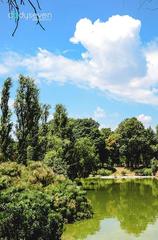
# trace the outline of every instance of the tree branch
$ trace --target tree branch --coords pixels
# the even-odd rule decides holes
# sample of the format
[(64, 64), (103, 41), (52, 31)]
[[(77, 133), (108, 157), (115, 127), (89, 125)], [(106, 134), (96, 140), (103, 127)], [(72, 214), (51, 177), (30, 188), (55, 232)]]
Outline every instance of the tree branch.
[(36, 16), (36, 24), (40, 26), (44, 31), (45, 29), (42, 25), (40, 21), (40, 16), (39, 18), (38, 10), (41, 10), (41, 6), (40, 5), (39, 0), (36, 0), (37, 8), (36, 5), (31, 1), (33, 0), (7, 0), (8, 8), (9, 8), (9, 12), (10, 14), (14, 14), (15, 26), (15, 28), (12, 34), (12, 36), (14, 36), (18, 28), (20, 19), (20, 7), (25, 5), (26, 2), (30, 5), (34, 12)]

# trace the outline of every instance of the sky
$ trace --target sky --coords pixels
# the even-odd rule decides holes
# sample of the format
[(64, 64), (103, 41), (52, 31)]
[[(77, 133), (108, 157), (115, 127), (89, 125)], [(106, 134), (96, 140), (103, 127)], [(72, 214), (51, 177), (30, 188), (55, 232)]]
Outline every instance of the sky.
[(57, 103), (62, 103), (67, 109), (70, 117), (81, 118), (91, 117), (100, 123), (100, 127), (110, 127), (114, 130), (120, 122), (126, 118), (133, 117), (137, 117), (147, 127), (151, 125), (154, 128), (158, 123), (157, 115), (158, 111), (158, 30), (157, 26), (158, 12), (158, 1), (130, 0), (54, 0), (50, 1), (41, 1), (41, 11), (39, 11), (41, 22), (45, 29), (45, 32), (36, 24), (32, 9), (27, 5), (21, 8), (20, 22), (19, 27), (14, 37), (11, 36), (14, 29), (14, 14), (9, 15), (7, 6), (1, 3), (0, 14), (1, 18), (0, 25), (0, 89), (2, 86), (3, 80), (8, 77), (12, 77), (13, 83), (10, 105), (12, 107), (19, 74), (23, 74), (31, 77), (35, 79), (40, 90), (40, 99), (42, 103), (47, 103), (52, 106), (51, 113)]

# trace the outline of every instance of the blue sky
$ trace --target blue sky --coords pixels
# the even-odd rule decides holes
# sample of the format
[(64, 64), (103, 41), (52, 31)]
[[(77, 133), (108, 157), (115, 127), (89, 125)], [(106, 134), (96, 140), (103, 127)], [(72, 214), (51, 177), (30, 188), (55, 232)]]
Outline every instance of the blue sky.
[[(18, 74), (21, 73), (32, 76), (37, 80), (41, 93), (41, 101), (52, 105), (52, 113), (56, 103), (63, 103), (67, 108), (70, 116), (75, 117), (94, 117), (102, 126), (115, 128), (119, 122), (128, 117), (136, 116), (147, 126), (152, 125), (153, 127), (157, 124), (158, 100), (158, 32), (157, 27), (158, 11), (154, 11), (147, 9), (156, 7), (156, 1), (140, 7), (142, 0), (111, 0), (107, 1), (103, 0), (53, 0), (51, 1), (41, 1), (42, 12), (52, 14), (52, 19), (43, 22), (46, 31), (42, 31), (31, 19), (22, 19), (15, 37), (10, 36), (15, 26), (13, 20), (9, 19), (6, 6), (1, 6), (0, 11), (1, 20), (0, 27), (0, 87), (4, 78), (10, 76), (16, 79)], [(20, 11), (26, 14), (33, 12), (28, 6)], [(14, 98), (14, 89), (18, 86), (15, 79), (13, 89), (12, 98)]]

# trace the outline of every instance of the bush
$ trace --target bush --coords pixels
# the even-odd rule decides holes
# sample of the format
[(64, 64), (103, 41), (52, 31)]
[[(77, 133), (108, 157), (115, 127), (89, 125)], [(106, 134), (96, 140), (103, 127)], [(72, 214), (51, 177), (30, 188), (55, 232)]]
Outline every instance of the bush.
[(155, 175), (158, 170), (158, 160), (155, 158), (154, 157), (151, 161), (151, 165), (152, 173)]
[(113, 173), (117, 171), (116, 170), (115, 167), (107, 165), (106, 163), (104, 166), (107, 170), (111, 170)]
[(136, 169), (135, 172), (135, 174), (139, 176), (143, 176), (143, 169)]
[(18, 164), (15, 162), (4, 162), (6, 163), (1, 163), (0, 166), (0, 174), (2, 175), (6, 175), (11, 177), (15, 177), (20, 176), (21, 172), (19, 164)]
[(0, 176), (0, 190), (6, 189), (6, 188), (10, 186), (11, 180), (11, 178), (7, 176)]
[[(10, 239), (14, 240), (18, 239), (25, 240), (41, 240), (39, 239), (47, 240), (51, 239), (56, 240), (60, 239), (63, 229), (63, 225), (66, 221), (68, 223), (87, 218), (92, 217), (92, 209), (84, 191), (73, 182), (62, 175), (56, 175), (52, 170), (52, 169), (40, 162), (29, 162), (28, 167), (24, 166), (18, 165), (21, 174), (18, 175), (10, 171), (12, 164), (8, 163), (0, 165), (1, 172), (0, 175), (0, 188), (1, 192), (0, 197), (0, 239)], [(9, 176), (9, 175), (14, 176), (14, 178)], [(5, 173), (7, 175), (1, 175)]]
[(97, 175), (105, 176), (109, 176), (114, 172), (111, 170), (107, 170), (109, 169), (100, 168), (102, 169), (97, 170)]
[(152, 176), (152, 169), (148, 168), (141, 168), (143, 169), (139, 169), (135, 170), (135, 174), (139, 176)]
[(54, 172), (56, 172), (58, 174), (62, 174), (66, 176), (67, 176), (67, 168), (68, 168), (66, 164), (63, 159), (63, 156), (62, 149), (57, 150), (59, 151), (52, 150), (47, 152), (44, 159), (44, 163), (48, 166), (52, 168)]
[(53, 239), (55, 240), (59, 240), (63, 231), (63, 222), (62, 215), (58, 212), (54, 211), (52, 202), (50, 197), (48, 194), (35, 190), (26, 190), (22, 192), (17, 192), (14, 188), (14, 191), (8, 191), (2, 194), (0, 198), (0, 203), (4, 203), (0, 205), (1, 214), (0, 231), (0, 239), (8, 239), (17, 240), (15, 239), (29, 240), (33, 239), (36, 240), (41, 239), (45, 240), (49, 240)]
[(86, 196), (86, 192), (81, 190), (81, 188), (79, 187), (71, 181), (67, 179), (65, 179), (61, 184), (56, 187), (52, 185), (51, 185), (47, 187), (47, 191), (51, 197), (52, 196), (53, 196), (54, 206), (56, 210), (56, 211), (61, 213), (66, 223), (71, 223), (80, 220), (92, 217), (92, 210), (91, 206), (87, 200)]
[(28, 176), (29, 182), (33, 184), (40, 183), (44, 186), (46, 186), (53, 182), (55, 174), (54, 173), (51, 168), (47, 167), (47, 166), (40, 162), (32, 162), (28, 167), (31, 171), (30, 176)]
[(4, 160), (5, 162), (5, 159), (3, 153), (0, 152), (0, 162), (1, 164)]
[(144, 176), (152, 176), (152, 169), (146, 168), (142, 170), (144, 170), (143, 173), (144, 171)]

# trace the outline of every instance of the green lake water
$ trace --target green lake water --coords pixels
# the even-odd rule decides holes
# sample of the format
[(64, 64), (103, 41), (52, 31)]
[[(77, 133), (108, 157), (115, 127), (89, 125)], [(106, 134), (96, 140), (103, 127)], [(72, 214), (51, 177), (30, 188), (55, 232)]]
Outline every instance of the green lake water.
[(108, 180), (104, 180), (101, 184), (97, 184), (97, 190), (88, 190), (87, 195), (92, 204), (94, 215), (92, 219), (86, 220), (72, 224), (67, 225), (65, 231), (63, 235), (62, 240), (158, 240), (158, 181), (154, 179), (137, 179), (133, 180), (126, 180), (115, 182), (114, 180), (110, 182)]

